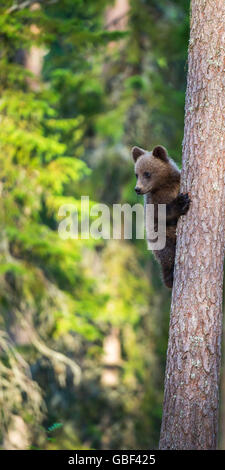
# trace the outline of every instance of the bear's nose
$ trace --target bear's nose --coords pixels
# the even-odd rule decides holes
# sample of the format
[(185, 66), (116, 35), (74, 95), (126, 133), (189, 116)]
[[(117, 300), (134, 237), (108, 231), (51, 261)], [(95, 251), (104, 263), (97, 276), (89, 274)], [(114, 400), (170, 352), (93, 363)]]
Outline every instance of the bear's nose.
[(141, 189), (140, 188), (136, 186), (135, 189), (136, 193), (139, 194), (141, 193)]

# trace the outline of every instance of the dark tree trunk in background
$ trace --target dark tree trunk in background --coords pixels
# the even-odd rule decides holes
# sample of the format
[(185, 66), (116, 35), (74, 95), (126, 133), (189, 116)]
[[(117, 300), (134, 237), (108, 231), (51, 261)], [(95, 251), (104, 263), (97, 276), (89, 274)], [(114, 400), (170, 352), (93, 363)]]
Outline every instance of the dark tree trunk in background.
[(225, 220), (224, 175), (225, 147), (224, 143), (225, 133), (225, 4), (224, 0), (192, 0), (191, 28), (189, 50), (189, 64), (186, 105), (185, 127), (183, 149), (182, 191), (191, 193), (192, 204), (188, 215), (179, 222), (174, 285), (172, 296), (171, 314), (165, 385), (164, 407), (160, 443), (160, 449), (215, 449), (217, 445), (218, 407), (222, 322), (222, 304)]

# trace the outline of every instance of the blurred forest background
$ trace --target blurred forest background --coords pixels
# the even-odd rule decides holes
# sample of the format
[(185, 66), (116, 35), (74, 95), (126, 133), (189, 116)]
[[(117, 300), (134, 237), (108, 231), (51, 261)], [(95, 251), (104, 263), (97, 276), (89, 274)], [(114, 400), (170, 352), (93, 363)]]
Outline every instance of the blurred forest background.
[[(133, 144), (150, 149), (158, 142), (168, 147), (170, 153), (180, 166), (183, 130), (189, 27), (189, 1), (183, 0), (73, 0), (5, 1), (0, 2), (0, 89), (0, 169), (1, 175), (0, 230), (0, 445), (2, 449), (138, 449), (157, 448), (161, 421), (164, 374), (168, 333), (170, 294), (162, 285), (158, 266), (142, 240), (61, 240), (58, 235), (58, 209), (62, 204), (71, 203), (79, 207), (81, 195), (88, 195), (93, 202), (134, 204), (139, 201), (134, 191), (135, 181), (130, 151)], [(225, 433), (221, 425), (221, 443)]]

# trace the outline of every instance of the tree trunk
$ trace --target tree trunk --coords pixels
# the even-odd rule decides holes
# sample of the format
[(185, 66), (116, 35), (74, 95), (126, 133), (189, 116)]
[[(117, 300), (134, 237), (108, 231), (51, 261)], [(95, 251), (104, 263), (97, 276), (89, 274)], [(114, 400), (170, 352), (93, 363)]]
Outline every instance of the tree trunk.
[(223, 308), (223, 330), (222, 339), (223, 337), (222, 346), (222, 356), (221, 375), (220, 393), (220, 397), (219, 424), (220, 424), (219, 429), (219, 449), (221, 450), (225, 450), (225, 287), (224, 285), (223, 299), (224, 297)]
[[(43, 47), (39, 47), (32, 45), (29, 51), (26, 51), (25, 58), (25, 66), (33, 75), (34, 77), (28, 78), (28, 82), (29, 86), (32, 91), (40, 91), (40, 78), (42, 70), (43, 63), (43, 59), (46, 52)], [(40, 29), (34, 24), (31, 25), (31, 30), (34, 35), (40, 35)], [(40, 9), (40, 3), (33, 3), (30, 9), (34, 11)]]
[[(123, 31), (127, 28), (128, 20), (128, 15), (130, 7), (129, 2), (129, 0), (116, 0), (114, 4), (106, 9), (105, 22), (105, 28), (110, 31), (119, 30), (119, 31)], [(119, 47), (121, 43), (120, 41), (112, 41), (108, 44), (110, 49), (114, 49), (115, 47)]]
[(179, 223), (176, 255), (175, 278), (172, 296), (171, 314), (165, 385), (164, 407), (160, 443), (160, 449), (215, 449), (217, 445), (218, 402), (222, 325), (222, 297), (225, 227), (224, 170), (225, 148), (224, 144), (225, 100), (225, 28), (225, 0), (192, 0), (191, 30), (189, 49), (189, 65), (186, 104), (185, 127), (183, 149), (182, 192), (189, 192), (192, 202), (189, 212)]
[(101, 379), (102, 386), (114, 387), (118, 386), (119, 378), (119, 369), (121, 365), (121, 349), (120, 338), (119, 334), (120, 334), (119, 328), (113, 327), (110, 334), (106, 336), (103, 345), (104, 356), (103, 357), (103, 363), (104, 367)]
[(111, 31), (116, 30), (125, 30), (127, 26), (128, 19), (129, 5), (129, 0), (116, 0), (113, 6), (108, 7), (106, 11), (106, 25), (107, 29)]

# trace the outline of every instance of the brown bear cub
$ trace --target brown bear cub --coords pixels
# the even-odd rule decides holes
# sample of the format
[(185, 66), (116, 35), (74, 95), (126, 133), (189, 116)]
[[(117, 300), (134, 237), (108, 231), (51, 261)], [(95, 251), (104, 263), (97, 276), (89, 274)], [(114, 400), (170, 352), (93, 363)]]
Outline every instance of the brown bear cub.
[[(172, 288), (173, 282), (173, 277), (176, 243), (176, 228), (179, 217), (187, 213), (190, 204), (190, 200), (188, 194), (179, 193), (180, 187), (180, 172), (173, 160), (169, 157), (166, 149), (161, 146), (156, 146), (151, 153), (138, 147), (132, 148), (132, 154), (135, 165), (135, 171), (137, 182), (135, 190), (138, 195), (145, 195), (145, 204), (154, 204), (155, 222), (156, 230), (157, 224), (158, 204), (166, 204), (166, 245), (164, 249), (160, 250), (153, 250), (155, 256), (159, 261), (161, 265), (164, 283), (168, 288)], [(146, 233), (148, 233), (147, 226)]]

